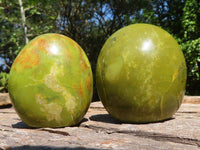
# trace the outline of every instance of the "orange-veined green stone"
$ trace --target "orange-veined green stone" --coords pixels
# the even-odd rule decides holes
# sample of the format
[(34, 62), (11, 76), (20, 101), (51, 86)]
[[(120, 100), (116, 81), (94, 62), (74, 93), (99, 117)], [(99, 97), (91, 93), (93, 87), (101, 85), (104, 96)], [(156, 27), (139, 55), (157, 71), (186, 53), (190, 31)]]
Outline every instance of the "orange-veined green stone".
[(87, 56), (79, 45), (71, 39), (65, 36), (59, 34), (55, 34), (46, 34), (38, 36), (31, 41), (24, 47), (15, 60), (11, 68), (8, 86), (9, 93), (16, 111), (24, 122), (30, 126), (35, 127), (56, 127), (71, 126), (80, 122), (85, 114), (90, 104), (93, 91), (93, 80), (91, 68)]
[(123, 122), (140, 123), (155, 122), (167, 119), (173, 116), (173, 115), (178, 109), (181, 104), (183, 96), (184, 96), (186, 80), (186, 66), (184, 57), (180, 47), (174, 38), (168, 33), (162, 29), (156, 26), (147, 24), (137, 24), (133, 25), (130, 25), (119, 30), (112, 35), (105, 43), (100, 53), (97, 64), (97, 73), (96, 77), (98, 93), (103, 104), (108, 112), (115, 118)]

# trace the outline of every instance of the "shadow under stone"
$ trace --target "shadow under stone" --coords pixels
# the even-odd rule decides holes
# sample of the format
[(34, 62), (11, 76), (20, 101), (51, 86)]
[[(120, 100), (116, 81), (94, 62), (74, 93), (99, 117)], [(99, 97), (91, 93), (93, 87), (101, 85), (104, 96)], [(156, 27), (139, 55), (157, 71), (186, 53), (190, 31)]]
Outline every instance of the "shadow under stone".
[[(19, 122), (15, 124), (12, 124), (13, 129), (14, 128), (23, 129), (34, 129), (43, 128), (41, 127), (31, 127), (27, 125), (27, 124), (22, 121)], [(81, 123), (88, 121), (88, 119), (84, 118), (81, 120), (82, 121), (77, 124), (70, 127), (75, 127), (80, 126)], [(62, 127), (57, 127), (59, 128), (63, 128), (66, 126)]]
[(33, 127), (31, 127), (27, 125), (27, 124), (22, 121), (19, 122), (15, 124), (12, 124), (13, 129), (14, 128), (21, 129), (36, 129)]
[(107, 123), (121, 124), (122, 122), (119, 121), (115, 119), (110, 115), (108, 114), (101, 114), (97, 115), (94, 115), (89, 118), (90, 120), (95, 121)]
[(7, 147), (6, 150), (100, 150), (98, 149), (89, 148), (79, 147), (55, 147), (51, 146), (53, 147), (49, 146), (35, 146), (23, 145), (25, 146), (11, 147)]
[(12, 106), (12, 104), (7, 104), (9, 105), (1, 105), (0, 108), (1, 109), (11, 108)]
[(132, 122), (123, 122), (116, 119), (111, 116), (112, 115), (106, 114), (101, 114), (97, 115), (94, 115), (89, 118), (90, 120), (100, 122), (108, 123), (119, 124), (123, 124), (121, 123), (126, 124), (139, 124), (137, 125), (142, 124), (146, 124), (159, 123), (163, 123), (167, 121), (169, 121), (175, 119), (174, 117), (169, 118), (164, 120), (154, 122), (140, 123), (134, 122), (136, 123)]
[(88, 121), (88, 119), (86, 118), (84, 118), (77, 124), (70, 127), (78, 127), (83, 123)]

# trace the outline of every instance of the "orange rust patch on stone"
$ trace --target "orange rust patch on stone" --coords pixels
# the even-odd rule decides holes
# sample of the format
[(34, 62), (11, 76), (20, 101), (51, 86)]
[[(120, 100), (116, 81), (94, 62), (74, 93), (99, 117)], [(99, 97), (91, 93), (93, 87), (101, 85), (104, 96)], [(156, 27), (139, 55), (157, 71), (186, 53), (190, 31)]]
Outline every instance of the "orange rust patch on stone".
[(70, 45), (72, 45), (75, 49), (76, 47), (76, 46), (73, 40), (71, 39), (69, 39), (69, 41)]
[(83, 56), (83, 52), (80, 46), (78, 45), (77, 44), (78, 51), (79, 49), (80, 59), (80, 66), (83, 72), (89, 68), (88, 64), (84, 61)]
[(40, 38), (38, 39), (31, 44), (39, 50), (40, 51), (44, 51), (42, 52), (48, 53), (49, 45), (45, 39), (44, 38)]
[(88, 90), (90, 90), (92, 85), (91, 81), (91, 77), (89, 73), (88, 72), (88, 76), (86, 80), (86, 85)]
[(78, 89), (79, 95), (83, 97), (84, 95), (83, 88), (82, 84), (80, 84)]
[(71, 53), (69, 49), (67, 47), (66, 52), (66, 59), (71, 59)]
[(76, 44), (72, 39), (68, 38), (68, 39), (70, 46), (73, 46), (71, 47), (76, 48)]
[[(68, 43), (69, 40), (71, 44), (72, 42), (73, 41), (69, 38), (63, 35), (58, 34), (59, 38), (57, 41), (57, 44), (63, 46), (65, 51), (65, 55), (66, 53), (65, 58), (68, 60), (72, 58)], [(61, 38), (63, 40), (58, 40)]]
[(84, 60), (81, 59), (80, 62), (80, 66), (83, 72), (89, 68), (89, 67)]
[(31, 48), (26, 48), (28, 49), (24, 49), (16, 59), (13, 64), (14, 68), (14, 70), (17, 70), (17, 67), (21, 67), (25, 69), (27, 68), (31, 68), (38, 65), (40, 61), (39, 55)]
[(81, 47), (78, 45), (76, 45), (79, 51), (79, 53), (82, 60), (83, 54)]

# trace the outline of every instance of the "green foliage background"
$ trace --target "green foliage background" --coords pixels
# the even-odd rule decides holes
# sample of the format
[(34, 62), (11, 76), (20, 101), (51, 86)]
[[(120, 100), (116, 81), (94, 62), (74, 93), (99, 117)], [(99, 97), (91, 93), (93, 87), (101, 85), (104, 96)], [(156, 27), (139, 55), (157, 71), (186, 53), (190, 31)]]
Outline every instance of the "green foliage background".
[[(176, 38), (182, 48), (187, 64), (187, 72), (188, 76), (187, 81), (186, 94), (193, 95), (200, 95), (200, 15), (200, 2), (197, 0), (117, 0), (106, 0), (104, 1), (98, 0), (31, 0), (22, 0), (26, 19), (25, 24), (27, 28), (27, 36), (29, 40), (41, 34), (52, 32), (55, 33), (60, 33), (70, 37), (79, 43), (86, 53), (91, 63), (94, 75), (95, 76), (96, 63), (98, 55), (106, 39), (113, 33), (124, 26), (135, 23), (150, 23), (161, 27), (166, 30)], [(0, 0), (0, 72), (0, 90), (6, 93), (8, 74), (11, 66), (18, 53), (25, 46), (25, 37), (23, 28), (19, 3), (19, 0), (14, 1)], [(96, 90), (93, 95), (97, 95)]]

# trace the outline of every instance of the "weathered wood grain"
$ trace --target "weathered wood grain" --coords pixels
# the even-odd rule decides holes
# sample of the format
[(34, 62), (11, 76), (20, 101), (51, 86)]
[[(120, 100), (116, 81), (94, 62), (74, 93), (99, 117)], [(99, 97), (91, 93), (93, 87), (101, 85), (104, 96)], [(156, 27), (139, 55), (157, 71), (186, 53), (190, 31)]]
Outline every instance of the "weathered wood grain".
[(200, 96), (184, 96), (183, 103), (187, 103), (200, 104)]
[(10, 107), (11, 105), (11, 101), (8, 93), (0, 93), (0, 108)]
[(84, 118), (80, 124), (72, 127), (58, 128), (30, 128), (19, 119), (13, 108), (0, 109), (0, 149), (9, 149), (13, 150), (22, 149), (45, 149), (43, 150), (50, 149), (79, 149), (83, 150), (98, 149), (146, 149), (150, 150), (171, 149), (179, 150), (186, 149), (191, 150), (200, 149), (200, 104), (194, 104), (186, 103), (182, 104), (178, 112), (169, 120), (162, 122), (146, 124), (125, 124), (113, 119), (105, 110), (100, 102), (93, 102)]

